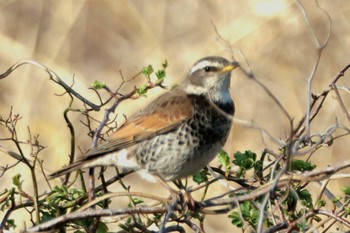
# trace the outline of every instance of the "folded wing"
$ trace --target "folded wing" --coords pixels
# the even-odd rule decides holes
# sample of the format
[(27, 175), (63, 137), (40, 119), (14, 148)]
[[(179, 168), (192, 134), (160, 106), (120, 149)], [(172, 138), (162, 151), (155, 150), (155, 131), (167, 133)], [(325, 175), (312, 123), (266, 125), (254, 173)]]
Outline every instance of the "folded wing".
[(90, 162), (95, 160), (102, 156), (111, 152), (115, 152), (127, 148), (136, 144), (152, 138), (160, 134), (163, 134), (177, 129), (182, 123), (190, 118), (193, 114), (193, 108), (191, 100), (184, 91), (176, 90), (176, 89), (162, 95), (152, 102), (142, 111), (130, 117), (126, 123), (118, 129), (115, 133), (111, 135), (107, 142), (104, 143), (95, 148), (93, 148), (83, 155), (79, 160), (63, 169), (52, 174), (52, 178), (57, 177), (83, 166)]

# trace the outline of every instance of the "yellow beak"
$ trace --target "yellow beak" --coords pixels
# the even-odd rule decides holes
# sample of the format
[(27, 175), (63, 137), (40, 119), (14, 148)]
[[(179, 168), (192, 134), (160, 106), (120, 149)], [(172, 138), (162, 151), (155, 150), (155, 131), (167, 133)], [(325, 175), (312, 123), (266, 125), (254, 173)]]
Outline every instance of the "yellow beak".
[(238, 67), (239, 67), (239, 63), (237, 62), (233, 62), (229, 65), (224, 67), (221, 71), (221, 73), (225, 73), (230, 72), (234, 69)]

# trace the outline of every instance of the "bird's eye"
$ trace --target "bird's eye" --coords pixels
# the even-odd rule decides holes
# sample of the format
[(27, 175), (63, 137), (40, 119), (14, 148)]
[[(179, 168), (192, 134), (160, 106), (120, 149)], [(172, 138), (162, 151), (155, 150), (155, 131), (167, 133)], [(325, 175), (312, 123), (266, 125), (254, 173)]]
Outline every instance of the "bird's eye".
[(204, 71), (207, 72), (208, 72), (212, 71), (212, 67), (208, 66), (206, 66), (205, 68), (204, 66)]

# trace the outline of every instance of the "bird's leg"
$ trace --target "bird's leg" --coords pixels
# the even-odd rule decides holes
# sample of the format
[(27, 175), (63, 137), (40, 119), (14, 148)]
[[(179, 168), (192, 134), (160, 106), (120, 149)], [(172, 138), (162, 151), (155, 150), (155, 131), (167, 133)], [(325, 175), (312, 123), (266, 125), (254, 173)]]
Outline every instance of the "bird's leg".
[(194, 210), (196, 207), (196, 202), (193, 198), (190, 193), (183, 184), (181, 180), (176, 180), (172, 182), (179, 188), (181, 195), (182, 196), (184, 201), (183, 203), (187, 205), (190, 210)]
[(186, 188), (181, 181), (182, 180), (176, 180), (172, 182), (176, 185), (175, 186), (179, 189), (179, 191), (172, 188), (162, 177), (158, 176), (156, 176), (160, 182), (170, 193), (172, 197), (172, 200), (171, 204), (167, 207), (171, 208), (167, 211), (174, 211), (177, 204), (181, 204), (180, 207), (182, 212), (187, 208), (191, 210), (195, 210), (197, 206), (196, 202), (191, 195), (189, 191), (186, 190)]
[(173, 213), (176, 211), (178, 203), (178, 198), (172, 198), (171, 202), (167, 205), (167, 212), (164, 217), (162, 223), (160, 227), (160, 233), (165, 233), (166, 231), (166, 224), (169, 220), (171, 218), (176, 218), (175, 214)]
[(179, 199), (179, 195), (178, 191), (174, 190), (163, 178), (159, 176), (155, 176), (158, 180), (170, 193), (172, 198), (171, 198), (169, 203), (167, 206), (167, 212), (164, 217), (160, 228), (160, 233), (165, 233), (166, 231), (166, 224), (169, 220), (171, 218), (174, 216), (174, 212), (176, 211)]
[(166, 225), (170, 218), (174, 219), (179, 218), (175, 215), (175, 211), (179, 211), (181, 217), (185, 213), (187, 209), (194, 209), (196, 205), (196, 203), (188, 191), (186, 191), (186, 188), (181, 181), (182, 180), (177, 180), (173, 182), (179, 189), (179, 191), (172, 188), (162, 177), (158, 176), (156, 176), (160, 182), (170, 193), (172, 197), (167, 206), (167, 212), (164, 217), (159, 231), (161, 233), (165, 233), (166, 231)]
[(163, 187), (167, 189), (170, 193), (172, 195), (178, 195), (178, 192), (169, 185), (163, 178), (159, 176), (155, 176), (162, 185)]
[(158, 176), (157, 177), (160, 182), (170, 193), (173, 197), (174, 198), (179, 200), (181, 202), (179, 203), (184, 203), (188, 205), (189, 207), (193, 207), (195, 206), (195, 202), (191, 195), (190, 194), (186, 189), (186, 188), (181, 181), (182, 180), (176, 180), (172, 182), (176, 185), (175, 186), (180, 190), (178, 191), (176, 190), (171, 187), (162, 177)]

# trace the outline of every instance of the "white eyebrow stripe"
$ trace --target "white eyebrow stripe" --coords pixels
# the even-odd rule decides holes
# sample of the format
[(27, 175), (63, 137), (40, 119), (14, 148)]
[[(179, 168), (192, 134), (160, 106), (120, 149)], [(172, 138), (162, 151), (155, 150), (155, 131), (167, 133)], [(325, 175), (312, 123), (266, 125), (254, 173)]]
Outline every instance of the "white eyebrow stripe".
[(190, 73), (191, 74), (200, 69), (202, 69), (207, 66), (212, 66), (220, 68), (222, 65), (221, 63), (213, 61), (212, 61), (205, 60), (201, 61), (197, 63), (191, 68)]

